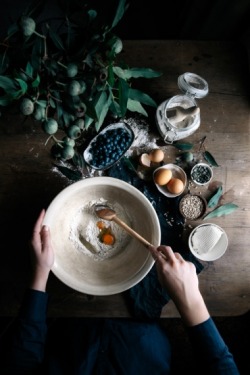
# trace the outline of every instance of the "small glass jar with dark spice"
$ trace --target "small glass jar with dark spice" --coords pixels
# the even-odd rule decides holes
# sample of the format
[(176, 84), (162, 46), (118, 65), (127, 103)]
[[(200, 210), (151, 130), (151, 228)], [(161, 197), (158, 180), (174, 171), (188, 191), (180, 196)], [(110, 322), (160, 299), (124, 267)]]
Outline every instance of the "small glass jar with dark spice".
[(213, 172), (211, 167), (208, 164), (204, 163), (199, 163), (195, 165), (194, 166), (191, 171), (191, 177), (192, 181), (198, 185), (204, 185), (210, 182), (213, 176)]

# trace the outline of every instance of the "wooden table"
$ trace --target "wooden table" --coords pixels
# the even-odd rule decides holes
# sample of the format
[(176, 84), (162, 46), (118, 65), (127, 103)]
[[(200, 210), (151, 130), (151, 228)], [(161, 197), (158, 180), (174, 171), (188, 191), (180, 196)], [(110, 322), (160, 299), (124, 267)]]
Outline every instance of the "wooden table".
[[(222, 182), (224, 191), (227, 192), (227, 200), (235, 203), (240, 207), (233, 214), (209, 220), (225, 229), (229, 239), (228, 249), (224, 256), (215, 262), (203, 263), (204, 269), (199, 276), (201, 290), (211, 314), (215, 316), (235, 316), (248, 312), (250, 305), (250, 253), (249, 249), (250, 203), (250, 141), (249, 134), (250, 118), (249, 76), (247, 55), (244, 46), (223, 42), (165, 41), (126, 41), (121, 57), (132, 67), (150, 67), (164, 73), (160, 78), (143, 81), (138, 80), (138, 86), (154, 98), (158, 104), (170, 97), (179, 93), (177, 77), (185, 72), (191, 72), (201, 75), (209, 83), (209, 96), (199, 101), (201, 112), (201, 125), (197, 132), (187, 139), (191, 142), (206, 136), (206, 143), (210, 152), (215, 156), (220, 167), (214, 169), (214, 179)], [(1, 234), (0, 309), (1, 316), (12, 316), (16, 315), (29, 279), (29, 256), (27, 244), (31, 233), (33, 224), (42, 207), (47, 207), (53, 198), (68, 185), (68, 180), (54, 171), (49, 152), (50, 146), (44, 147), (46, 137), (40, 129), (40, 125), (30, 120), (23, 123), (20, 113), (12, 113), (2, 116), (0, 130), (0, 148), (1, 152), (0, 165)], [(112, 316), (119, 317), (130, 316), (122, 294), (105, 297), (90, 297), (70, 289), (51, 274), (48, 286), (48, 290), (51, 296), (49, 316)], [(175, 317), (179, 316), (171, 301), (162, 309), (162, 317)], [(150, 122), (155, 126), (153, 116)]]

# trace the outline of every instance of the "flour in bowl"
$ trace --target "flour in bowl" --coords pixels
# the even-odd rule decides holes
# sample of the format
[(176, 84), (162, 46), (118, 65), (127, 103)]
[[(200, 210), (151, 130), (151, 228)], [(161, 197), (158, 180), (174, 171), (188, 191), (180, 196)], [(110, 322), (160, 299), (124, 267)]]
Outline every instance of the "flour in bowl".
[(115, 211), (118, 217), (129, 225), (131, 225), (129, 217), (122, 207), (117, 203), (111, 204), (102, 198), (97, 201), (91, 201), (78, 209), (70, 225), (69, 239), (73, 244), (76, 250), (98, 261), (109, 258), (125, 249), (131, 237), (120, 227), (115, 223), (111, 221), (104, 221), (106, 226), (110, 226), (110, 229), (115, 239), (114, 245), (106, 245), (99, 240), (100, 229), (97, 224), (100, 219), (96, 216), (94, 208), (96, 204), (108, 204), (109, 207)]

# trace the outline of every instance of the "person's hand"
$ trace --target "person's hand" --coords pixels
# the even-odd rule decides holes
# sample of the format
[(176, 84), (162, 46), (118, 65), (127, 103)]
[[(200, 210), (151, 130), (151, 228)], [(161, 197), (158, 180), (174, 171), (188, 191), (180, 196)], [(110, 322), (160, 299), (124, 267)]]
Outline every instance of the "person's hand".
[(193, 263), (184, 260), (182, 256), (178, 253), (173, 251), (170, 246), (160, 246), (157, 248), (150, 248), (151, 253), (156, 262), (156, 267), (159, 281), (164, 289), (165, 288), (174, 302), (183, 319), (187, 325), (196, 325), (208, 319), (209, 315), (199, 289), (199, 285), (195, 267)]
[(50, 231), (49, 227), (42, 225), (45, 214), (45, 210), (42, 210), (34, 226), (33, 231), (32, 237), (30, 243), (31, 253), (31, 257), (33, 272), (30, 287), (36, 290), (45, 291), (48, 278), (49, 274), (54, 262), (54, 254), (50, 235)]

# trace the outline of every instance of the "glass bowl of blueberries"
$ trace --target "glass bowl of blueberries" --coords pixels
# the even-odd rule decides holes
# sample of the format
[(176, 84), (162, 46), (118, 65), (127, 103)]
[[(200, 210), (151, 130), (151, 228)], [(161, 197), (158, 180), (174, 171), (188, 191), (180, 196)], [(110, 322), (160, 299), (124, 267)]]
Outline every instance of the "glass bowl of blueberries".
[(131, 146), (134, 140), (134, 133), (128, 124), (122, 122), (111, 124), (105, 128), (97, 135), (93, 138), (83, 153), (83, 157), (86, 163), (92, 168), (98, 170), (104, 170), (109, 168), (119, 161), (126, 152)]

